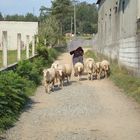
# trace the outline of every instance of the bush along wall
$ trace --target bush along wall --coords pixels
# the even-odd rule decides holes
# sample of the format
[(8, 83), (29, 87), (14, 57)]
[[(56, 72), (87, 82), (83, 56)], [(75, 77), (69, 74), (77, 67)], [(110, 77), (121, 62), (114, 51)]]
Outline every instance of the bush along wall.
[(16, 70), (12, 71), (13, 70), (10, 71), (0, 72), (0, 132), (12, 126), (17, 119), (25, 105), (29, 99), (29, 96), (33, 95), (34, 92), (36, 88), (41, 82), (42, 72), (44, 67), (49, 67), (54, 60), (56, 59), (59, 54), (54, 48), (48, 49), (45, 47), (41, 47), (43, 48), (40, 48), (39, 56), (32, 61), (32, 62), (29, 60), (25, 60), (18, 63)]

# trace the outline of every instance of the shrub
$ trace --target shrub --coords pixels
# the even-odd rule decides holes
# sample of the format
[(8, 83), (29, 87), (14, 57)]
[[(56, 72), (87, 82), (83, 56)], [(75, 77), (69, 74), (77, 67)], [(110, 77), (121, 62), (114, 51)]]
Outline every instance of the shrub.
[(15, 71), (16, 72), (11, 71), (3, 72), (0, 73), (0, 131), (4, 129), (6, 129), (12, 125), (16, 120), (21, 111), (28, 100), (28, 98), (34, 91), (37, 85), (41, 83), (41, 79), (42, 71), (44, 66), (50, 66), (52, 62), (56, 59), (59, 53), (54, 48), (48, 49), (46, 47), (42, 47), (38, 49), (39, 55), (37, 58), (33, 59), (33, 63), (28, 60), (26, 60), (19, 62)]
[(48, 51), (47, 47), (42, 45), (43, 44), (39, 44), (37, 47), (37, 51), (38, 55), (43, 57), (44, 59), (48, 59)]
[(41, 56), (39, 56), (39, 58), (38, 56), (36, 60), (35, 58), (33, 62), (34, 68), (38, 69), (39, 76), (41, 73), (42, 75), (43, 67), (47, 66), (47, 61)]
[(56, 57), (57, 59), (58, 53), (54, 48), (50, 48), (49, 51), (49, 57), (52, 57), (55, 61)]
[(18, 74), (22, 77), (24, 77), (29, 80), (33, 81), (36, 85), (40, 84), (41, 80), (41, 77), (39, 73), (40, 73), (40, 70), (32, 63), (28, 60), (24, 60), (24, 61), (19, 62), (17, 68), (17, 70), (16, 70)]
[(23, 78), (16, 73), (12, 72), (14, 71), (10, 71), (8, 72), (1, 72), (0, 75), (0, 119), (0, 129), (5, 128), (6, 128), (12, 124), (27, 101), (28, 97), (28, 96), (32, 91), (32, 89), (35, 89), (34, 83)]

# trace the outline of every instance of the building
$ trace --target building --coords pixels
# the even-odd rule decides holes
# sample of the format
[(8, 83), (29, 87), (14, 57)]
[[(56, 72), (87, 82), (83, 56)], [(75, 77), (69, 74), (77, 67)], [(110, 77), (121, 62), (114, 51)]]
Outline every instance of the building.
[(17, 48), (17, 35), (20, 34), (21, 36), (21, 49), (24, 49), (26, 47), (27, 37), (29, 38), (29, 42), (31, 42), (33, 37), (38, 34), (38, 22), (25, 22), (9, 21), (0, 21), (0, 50), (2, 50), (2, 34), (4, 30), (5, 32), (6, 30), (7, 34), (8, 50), (16, 50)]
[(140, 0), (98, 0), (97, 2), (99, 10), (98, 13), (98, 37), (97, 41), (98, 51), (105, 54), (106, 55), (110, 58), (113, 59), (117, 59), (119, 64), (124, 66), (130, 71), (134, 74), (140, 76)]

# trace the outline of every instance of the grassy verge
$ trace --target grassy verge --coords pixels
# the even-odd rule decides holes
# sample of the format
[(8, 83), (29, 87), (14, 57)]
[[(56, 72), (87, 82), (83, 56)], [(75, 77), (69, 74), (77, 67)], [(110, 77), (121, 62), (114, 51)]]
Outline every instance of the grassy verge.
[(137, 101), (140, 103), (140, 79), (136, 77), (129, 75), (129, 74), (125, 68), (121, 68), (121, 69), (119, 68), (116, 62), (115, 62), (111, 64), (111, 74), (110, 79), (119, 87), (124, 90), (124, 91), (127, 95), (132, 97)]
[[(120, 69), (117, 63), (118, 62), (112, 61), (111, 64), (111, 73), (110, 78), (119, 88), (123, 89), (125, 93), (129, 96), (133, 97), (136, 101), (140, 103), (140, 78), (135, 77), (129, 74), (125, 68), (122, 68)], [(101, 59), (106, 58), (102, 56), (98, 54), (98, 55), (93, 52), (93, 51), (90, 50), (85, 53), (85, 57), (91, 57), (95, 59), (95, 61), (101, 61)]]

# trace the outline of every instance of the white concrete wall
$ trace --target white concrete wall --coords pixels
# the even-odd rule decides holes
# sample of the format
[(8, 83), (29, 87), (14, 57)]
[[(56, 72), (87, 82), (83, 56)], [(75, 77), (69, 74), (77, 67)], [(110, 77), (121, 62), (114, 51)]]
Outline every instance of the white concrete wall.
[(8, 37), (8, 50), (16, 50), (17, 48), (17, 34), (19, 33), (21, 34), (22, 46), (20, 47), (25, 48), (26, 44), (26, 36), (29, 35), (30, 43), (32, 40), (32, 38), (33, 36), (38, 34), (38, 22), (24, 22), (8, 21), (0, 21), (0, 49), (2, 49), (2, 31), (7, 31)]
[(140, 19), (140, 0), (137, 0), (137, 19)]
[[(118, 59), (119, 63), (122, 65), (126, 66), (129, 70), (134, 71), (135, 74), (139, 74), (140, 75), (140, 47), (140, 37), (138, 37), (137, 28), (137, 20), (140, 15), (140, 5), (140, 0), (124, 0), (125, 1), (124, 8), (124, 12), (123, 10), (123, 6), (122, 4), (123, 0), (109, 0), (105, 0), (103, 4), (101, 5), (99, 9), (98, 28), (98, 42), (97, 40), (98, 46), (98, 51), (102, 52), (103, 53), (109, 57), (113, 59)], [(117, 7), (117, 12), (115, 12), (115, 7)]]

